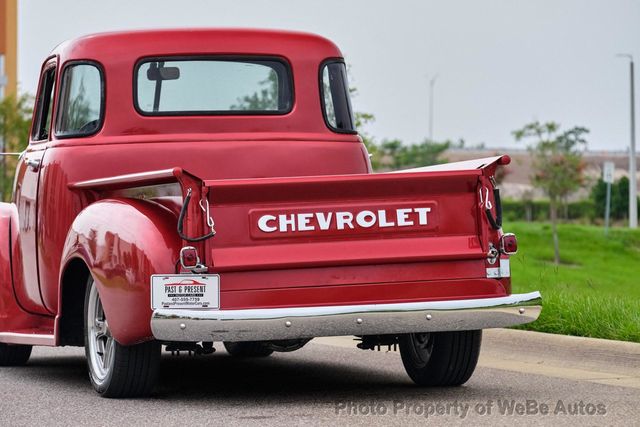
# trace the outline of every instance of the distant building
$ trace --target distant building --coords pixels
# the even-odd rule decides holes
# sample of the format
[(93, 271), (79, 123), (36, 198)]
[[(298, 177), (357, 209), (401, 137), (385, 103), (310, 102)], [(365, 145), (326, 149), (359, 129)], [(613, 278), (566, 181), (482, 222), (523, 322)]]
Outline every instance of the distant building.
[[(531, 166), (531, 158), (528, 151), (524, 149), (487, 149), (452, 149), (445, 152), (443, 157), (452, 162), (492, 156), (499, 154), (505, 154), (510, 156), (512, 160), (507, 168), (508, 172), (500, 186), (503, 197), (518, 200), (525, 198), (542, 199), (545, 195), (539, 190), (532, 187), (530, 178), (533, 174)], [(591, 188), (602, 175), (602, 169), (604, 161), (613, 161), (616, 167), (614, 176), (616, 180), (624, 176), (628, 177), (628, 153), (622, 152), (588, 151), (584, 153), (586, 182), (584, 187), (575, 193), (570, 199), (575, 200), (583, 199), (589, 196)]]

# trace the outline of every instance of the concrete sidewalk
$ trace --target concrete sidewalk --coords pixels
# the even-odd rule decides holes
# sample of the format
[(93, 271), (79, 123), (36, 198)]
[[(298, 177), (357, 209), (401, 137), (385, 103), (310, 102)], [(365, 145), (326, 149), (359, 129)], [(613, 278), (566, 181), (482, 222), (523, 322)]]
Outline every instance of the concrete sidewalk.
[[(506, 329), (490, 329), (484, 331), (482, 349), (478, 366), (496, 369), (534, 374), (553, 377), (640, 389), (640, 344), (627, 342), (549, 334), (536, 332)], [(352, 337), (315, 338), (314, 343), (343, 347), (355, 348), (356, 342)]]

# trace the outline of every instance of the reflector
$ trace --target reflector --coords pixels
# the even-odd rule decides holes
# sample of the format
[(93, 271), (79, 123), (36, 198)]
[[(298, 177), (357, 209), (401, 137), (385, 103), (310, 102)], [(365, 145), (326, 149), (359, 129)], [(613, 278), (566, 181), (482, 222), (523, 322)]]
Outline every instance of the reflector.
[(512, 233), (505, 233), (501, 238), (500, 242), (500, 246), (501, 252), (508, 255), (514, 255), (517, 251), (517, 240), (516, 236)]

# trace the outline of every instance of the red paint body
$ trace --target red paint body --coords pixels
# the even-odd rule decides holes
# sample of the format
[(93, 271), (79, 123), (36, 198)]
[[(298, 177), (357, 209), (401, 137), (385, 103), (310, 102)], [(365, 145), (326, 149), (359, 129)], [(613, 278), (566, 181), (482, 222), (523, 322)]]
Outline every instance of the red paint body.
[[(103, 128), (94, 136), (31, 142), (18, 166), (14, 201), (0, 206), (0, 341), (58, 345), (60, 316), (68, 309), (63, 294), (65, 271), (73, 260), (81, 260), (95, 279), (114, 338), (126, 345), (151, 339), (149, 281), (152, 274), (174, 272), (180, 248), (185, 245), (176, 232), (177, 217), (186, 188), (194, 188), (194, 199), (209, 198), (218, 235), (195, 246), (211, 272), (221, 273), (221, 309), (230, 309), (418, 301), (504, 296), (510, 294), (510, 280), (486, 278), (488, 243), (498, 244), (499, 233), (491, 229), (479, 205), (478, 188), (492, 188), (488, 178), (495, 173), (496, 163), (479, 170), (372, 175), (366, 151), (358, 135), (335, 133), (326, 126), (321, 111), (319, 72), (322, 61), (343, 56), (333, 43), (318, 36), (286, 32), (235, 30), (134, 31), (91, 36), (61, 44), (46, 61), (59, 71), (68, 60), (93, 60), (103, 65), (105, 77), (105, 111)], [(186, 55), (275, 55), (283, 58), (291, 65), (295, 95), (293, 110), (287, 115), (146, 117), (134, 110), (132, 83), (134, 65), (140, 57)], [(364, 209), (387, 212), (390, 219), (397, 208), (431, 207), (429, 226), (337, 228), (334, 223), (328, 229), (274, 234), (261, 232), (256, 226), (260, 215), (285, 215), (335, 211), (357, 213)], [(176, 183), (174, 196), (142, 199), (132, 187)], [(203, 234), (206, 225), (196, 202), (188, 210), (186, 230), (189, 235)], [(179, 167), (170, 174), (93, 183), (86, 181)], [(55, 118), (61, 81), (58, 71), (53, 107)], [(26, 162), (41, 158), (40, 170), (34, 172)]]

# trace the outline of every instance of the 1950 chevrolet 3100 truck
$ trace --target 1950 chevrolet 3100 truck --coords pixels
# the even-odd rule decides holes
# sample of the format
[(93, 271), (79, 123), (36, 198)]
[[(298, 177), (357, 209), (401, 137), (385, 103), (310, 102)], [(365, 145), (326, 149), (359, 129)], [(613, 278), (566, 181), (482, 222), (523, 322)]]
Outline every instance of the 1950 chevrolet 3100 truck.
[(372, 173), (366, 149), (355, 130), (342, 54), (332, 42), (314, 35), (275, 31), (205, 29), (127, 32), (87, 36), (59, 45), (43, 63), (29, 144), (18, 163), (12, 202), (0, 204), (0, 365), (26, 364), (33, 346), (85, 346), (92, 386), (103, 396), (135, 396), (149, 393), (157, 376), (161, 349), (213, 352), (213, 342), (223, 342), (230, 355), (249, 357), (299, 349), (313, 337), (349, 335), (359, 337), (361, 349), (398, 343), (405, 368), (414, 383), (427, 386), (460, 385), (472, 375), (479, 353), (482, 329), (535, 321), (542, 307), (539, 293), (511, 295), (509, 257), (516, 249), (515, 236), (501, 232), (499, 198), (493, 177), (497, 167), (510, 161), (505, 156), (392, 173)]

